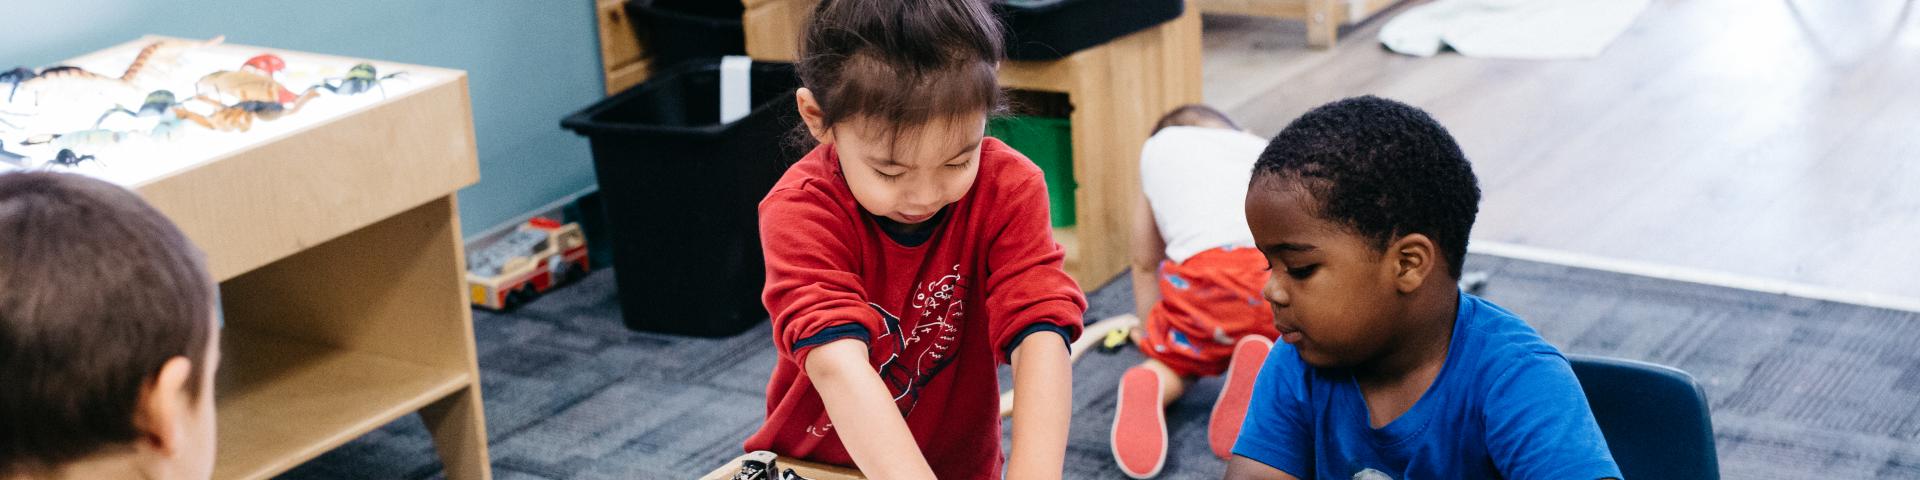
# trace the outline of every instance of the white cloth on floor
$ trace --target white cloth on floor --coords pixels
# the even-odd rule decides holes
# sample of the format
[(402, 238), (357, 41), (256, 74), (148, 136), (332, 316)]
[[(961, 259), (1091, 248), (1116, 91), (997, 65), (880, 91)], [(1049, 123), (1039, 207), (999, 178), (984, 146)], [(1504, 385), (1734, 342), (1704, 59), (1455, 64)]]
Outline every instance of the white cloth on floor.
[(1379, 38), (1386, 47), (1398, 53), (1423, 57), (1434, 55), (1444, 44), (1469, 57), (1516, 59), (1575, 59), (1596, 57), (1616, 38), (1627, 29), (1650, 0), (1439, 0), (1432, 3), (1416, 6), (1393, 18), (1382, 27)]

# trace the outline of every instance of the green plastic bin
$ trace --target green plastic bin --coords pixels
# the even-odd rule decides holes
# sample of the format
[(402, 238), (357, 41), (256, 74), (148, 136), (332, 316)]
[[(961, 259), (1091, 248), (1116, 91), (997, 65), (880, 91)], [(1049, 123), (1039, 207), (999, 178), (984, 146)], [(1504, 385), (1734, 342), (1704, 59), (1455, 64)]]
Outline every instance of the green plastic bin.
[(1067, 119), (1035, 116), (1009, 116), (988, 120), (987, 134), (1001, 140), (1030, 159), (1043, 171), (1048, 191), (1052, 226), (1057, 228), (1074, 226), (1076, 217), (1075, 194), (1077, 187), (1072, 166), (1071, 122)]

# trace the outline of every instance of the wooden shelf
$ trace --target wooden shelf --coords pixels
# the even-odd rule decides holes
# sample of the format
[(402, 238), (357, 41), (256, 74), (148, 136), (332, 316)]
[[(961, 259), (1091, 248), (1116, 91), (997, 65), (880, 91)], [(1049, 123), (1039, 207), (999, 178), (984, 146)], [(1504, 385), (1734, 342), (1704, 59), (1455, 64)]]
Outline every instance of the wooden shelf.
[(638, 84), (645, 80), (650, 72), (644, 48), (639, 42), (632, 22), (626, 15), (625, 2), (621, 0), (596, 0), (596, 19), (598, 36), (600, 41), (603, 72), (606, 94), (611, 96)]
[(223, 332), (222, 346), (223, 362), (218, 381), (217, 406), (219, 426), (215, 479), (262, 479), (283, 472), (390, 422), (461, 390), (473, 380), (463, 371), (434, 368), (372, 354), (328, 347), (230, 329)]
[[(1080, 243), (1077, 237), (1077, 231), (1074, 226), (1053, 228), (1053, 239), (1060, 244), (1065, 252), (1065, 259), (1063, 267), (1069, 272), (1076, 272), (1080, 271), (1081, 258)], [(1089, 279), (1083, 280), (1076, 277), (1076, 281), (1082, 282), (1080, 287), (1084, 290), (1090, 291), (1099, 285), (1087, 285), (1084, 281), (1099, 281), (1095, 279)]]

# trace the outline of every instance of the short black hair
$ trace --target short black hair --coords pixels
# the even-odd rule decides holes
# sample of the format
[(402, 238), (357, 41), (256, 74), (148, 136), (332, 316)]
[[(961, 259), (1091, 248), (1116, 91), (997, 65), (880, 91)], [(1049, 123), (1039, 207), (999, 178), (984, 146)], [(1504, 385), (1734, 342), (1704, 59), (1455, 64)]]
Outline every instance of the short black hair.
[(1318, 216), (1370, 240), (1375, 250), (1383, 250), (1392, 239), (1417, 232), (1433, 239), (1449, 264), (1449, 273), (1459, 279), (1481, 192), (1468, 159), (1446, 129), (1424, 111), (1403, 103), (1371, 95), (1340, 100), (1315, 108), (1292, 122), (1272, 140), (1255, 165), (1253, 181), (1270, 177), (1297, 182), (1319, 205)]
[(204, 256), (173, 223), (131, 191), (107, 182), (75, 174), (31, 171), (0, 175), (0, 478), (51, 470), (114, 445), (134, 441), (142, 432), (133, 419), (142, 390), (172, 357), (187, 357), (194, 365), (186, 386), (189, 398), (199, 398), (200, 377), (207, 374), (206, 349), (212, 337), (215, 287), (205, 268)]

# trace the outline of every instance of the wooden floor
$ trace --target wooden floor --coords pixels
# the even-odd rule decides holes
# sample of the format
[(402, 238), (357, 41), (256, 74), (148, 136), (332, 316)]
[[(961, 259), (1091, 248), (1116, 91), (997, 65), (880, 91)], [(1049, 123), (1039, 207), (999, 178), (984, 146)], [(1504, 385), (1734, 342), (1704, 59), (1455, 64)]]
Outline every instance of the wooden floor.
[(1473, 238), (1480, 243), (1500, 243), (1902, 299), (1920, 299), (1920, 87), (1920, 13), (1908, 14), (1911, 0), (1656, 0), (1601, 58), (1581, 61), (1511, 61), (1472, 59), (1450, 52), (1426, 59), (1390, 54), (1376, 41), (1380, 20), (1342, 31), (1340, 44), (1328, 51), (1308, 51), (1300, 23), (1234, 16), (1206, 16), (1205, 96), (1259, 135), (1272, 135), (1309, 108), (1335, 99), (1368, 93), (1394, 98), (1425, 108), (1449, 128), (1474, 162), (1485, 197)]

